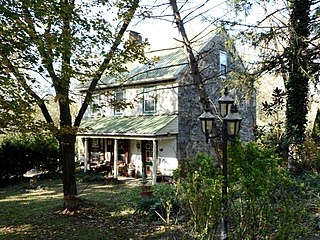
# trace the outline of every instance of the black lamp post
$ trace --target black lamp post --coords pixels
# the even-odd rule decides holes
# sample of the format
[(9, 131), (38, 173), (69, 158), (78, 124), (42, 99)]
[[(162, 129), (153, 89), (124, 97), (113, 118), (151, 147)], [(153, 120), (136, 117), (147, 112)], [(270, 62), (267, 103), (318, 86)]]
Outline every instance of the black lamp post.
[[(220, 109), (220, 114), (223, 119), (222, 130), (222, 142), (223, 166), (222, 171), (223, 175), (222, 196), (222, 210), (221, 233), (221, 240), (228, 240), (228, 231), (226, 215), (227, 201), (227, 190), (228, 186), (227, 177), (227, 143), (228, 139), (234, 139), (238, 132), (239, 134), (241, 121), (242, 119), (232, 98), (228, 96), (228, 92), (226, 88), (223, 96), (218, 100)], [(220, 135), (213, 135), (214, 124), (215, 118), (210, 112), (209, 107), (207, 104), (205, 111), (199, 118), (202, 125), (202, 129), (206, 136), (206, 141), (208, 144), (208, 139), (217, 138)]]

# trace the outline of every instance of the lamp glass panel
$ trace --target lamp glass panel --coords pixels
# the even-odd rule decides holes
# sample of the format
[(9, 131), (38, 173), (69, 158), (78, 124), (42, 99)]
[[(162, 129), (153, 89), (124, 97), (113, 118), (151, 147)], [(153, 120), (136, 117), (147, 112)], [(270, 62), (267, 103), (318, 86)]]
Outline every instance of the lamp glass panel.
[(235, 135), (236, 127), (236, 123), (233, 121), (228, 121), (227, 124), (228, 136), (233, 137)]
[(237, 121), (236, 124), (236, 130), (235, 134), (238, 134), (240, 131), (240, 127), (241, 121)]
[(208, 134), (208, 135), (212, 132), (213, 126), (213, 121), (211, 120), (206, 120), (207, 125), (206, 128), (206, 134)]
[(220, 115), (223, 117), (227, 116), (228, 106), (228, 104), (224, 103), (220, 103)]
[(202, 131), (206, 134), (206, 127), (207, 123), (206, 125), (206, 120), (202, 120), (201, 123), (202, 127)]
[(232, 138), (236, 136), (239, 133), (240, 129), (240, 123), (242, 122), (238, 121), (229, 121), (228, 120), (227, 125), (228, 136)]

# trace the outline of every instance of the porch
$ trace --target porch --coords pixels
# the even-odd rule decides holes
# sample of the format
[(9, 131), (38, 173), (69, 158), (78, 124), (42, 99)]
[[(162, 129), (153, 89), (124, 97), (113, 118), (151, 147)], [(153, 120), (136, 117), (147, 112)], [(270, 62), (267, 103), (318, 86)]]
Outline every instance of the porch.
[(78, 160), (83, 163), (84, 171), (104, 171), (115, 178), (121, 176), (151, 179), (153, 184), (165, 176), (172, 176), (172, 172), (176, 169), (178, 162), (176, 155), (177, 116), (154, 116), (111, 118), (104, 118), (90, 119), (82, 125), (91, 129), (78, 135)]

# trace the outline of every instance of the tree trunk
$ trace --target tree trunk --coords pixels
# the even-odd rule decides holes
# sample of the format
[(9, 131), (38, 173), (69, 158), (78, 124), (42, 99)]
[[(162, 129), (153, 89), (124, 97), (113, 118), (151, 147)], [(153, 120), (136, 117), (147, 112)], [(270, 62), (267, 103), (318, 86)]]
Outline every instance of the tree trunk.
[(60, 112), (60, 132), (58, 137), (60, 145), (61, 156), (63, 176), (63, 188), (64, 196), (77, 196), (77, 191), (75, 173), (75, 136), (76, 132), (72, 127), (72, 121), (70, 108), (68, 94), (66, 94), (59, 100)]
[(307, 107), (309, 86), (309, 80), (308, 71), (310, 62), (310, 58), (308, 55), (308, 45), (307, 40), (309, 37), (309, 26), (310, 20), (309, 16), (310, 6), (310, 0), (294, 0), (289, 1), (291, 9), (290, 20), (290, 30), (289, 28), (290, 37), (289, 48), (287, 49), (288, 55), (288, 79), (285, 84), (287, 94), (286, 115), (286, 132), (291, 148), (295, 150), (295, 157), (290, 157), (289, 153), (288, 166), (289, 169), (294, 169), (295, 165), (295, 161), (299, 159), (301, 148), (299, 145), (304, 142), (307, 119), (308, 108)]
[(183, 39), (183, 43), (185, 51), (188, 61), (190, 70), (190, 74), (192, 77), (199, 94), (199, 101), (201, 110), (204, 110), (209, 99), (203, 82), (203, 79), (200, 73), (198, 65), (198, 62), (194, 55), (192, 48), (191, 43), (188, 38), (179, 10), (177, 5), (176, 0), (170, 0), (170, 5), (172, 9), (176, 25), (180, 34)]
[(63, 188), (64, 196), (72, 196), (77, 195), (77, 191), (75, 173), (75, 135), (71, 133), (65, 133), (60, 136), (60, 142), (61, 158), (62, 162), (63, 178)]
[(308, 70), (308, 65), (310, 64), (310, 60), (308, 56), (308, 47), (307, 40), (309, 36), (309, 22), (310, 0), (295, 0), (291, 1), (290, 32), (290, 40), (288, 52), (289, 70), (288, 68), (289, 76), (285, 85), (287, 93), (286, 124), (287, 135), (296, 143), (302, 143), (304, 139), (307, 119), (306, 118), (308, 111), (307, 107), (308, 95), (308, 85), (309, 81)]

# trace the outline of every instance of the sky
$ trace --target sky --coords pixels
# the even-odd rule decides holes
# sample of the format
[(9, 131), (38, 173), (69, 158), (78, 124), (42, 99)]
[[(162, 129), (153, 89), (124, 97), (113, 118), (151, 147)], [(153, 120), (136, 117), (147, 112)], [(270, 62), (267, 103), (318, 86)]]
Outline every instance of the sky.
[[(147, 38), (151, 46), (149, 47), (153, 50), (157, 49), (161, 49), (178, 45), (180, 43), (175, 39), (181, 39), (181, 38), (174, 22), (173, 21), (172, 11), (170, 7), (166, 7), (154, 12), (153, 15), (170, 15), (163, 20), (159, 19), (150, 19), (138, 20), (136, 19), (134, 23), (130, 25), (129, 29), (140, 33), (143, 39)], [(210, 15), (216, 17), (216, 18), (223, 15), (225, 11), (222, 9), (226, 6), (223, 4), (225, 1), (220, 0), (216, 1), (212, 0), (207, 1), (199, 0), (194, 3), (190, 1), (188, 5), (185, 5), (182, 9), (181, 13), (181, 17), (184, 18), (191, 8), (194, 7), (200, 6), (202, 3), (207, 2), (204, 7), (199, 8), (195, 13), (189, 16), (192, 20), (185, 19), (185, 25), (186, 31), (190, 38), (201, 31), (205, 28), (210, 24), (207, 22), (202, 21), (201, 13), (207, 11), (206, 15)], [(142, 4), (156, 5), (162, 2), (167, 3), (170, 1), (160, 1), (156, 0), (152, 1), (148, 0), (143, 0)], [(180, 7), (179, 2), (177, 7)]]

